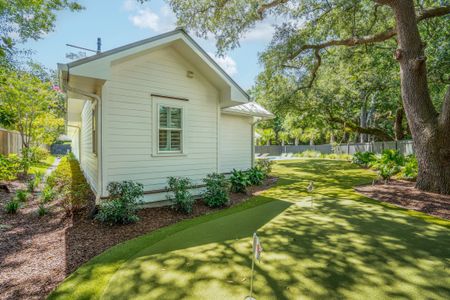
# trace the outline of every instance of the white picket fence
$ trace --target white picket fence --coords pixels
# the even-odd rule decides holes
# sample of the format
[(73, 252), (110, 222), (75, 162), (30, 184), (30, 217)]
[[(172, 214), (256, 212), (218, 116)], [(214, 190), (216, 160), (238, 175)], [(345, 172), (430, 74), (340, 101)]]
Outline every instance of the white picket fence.
[(296, 153), (303, 152), (307, 150), (312, 150), (317, 151), (323, 154), (329, 154), (333, 153), (342, 154), (353, 154), (356, 152), (370, 151), (376, 153), (380, 153), (386, 149), (395, 149), (404, 155), (414, 154), (413, 141), (411, 140), (404, 140), (402, 141), (376, 142), (362, 143), (354, 143), (335, 145), (328, 144), (316, 145), (287, 145), (283, 146), (279, 145), (259, 146), (255, 146), (255, 153), (261, 153), (259, 154), (267, 153), (271, 156), (279, 156), (284, 153)]

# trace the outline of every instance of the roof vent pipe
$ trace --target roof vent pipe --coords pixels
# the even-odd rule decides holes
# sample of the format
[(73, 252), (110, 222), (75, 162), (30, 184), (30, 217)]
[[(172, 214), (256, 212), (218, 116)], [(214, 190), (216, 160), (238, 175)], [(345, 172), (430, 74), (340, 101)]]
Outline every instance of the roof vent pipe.
[(101, 39), (99, 36), (97, 39), (97, 54), (101, 53)]

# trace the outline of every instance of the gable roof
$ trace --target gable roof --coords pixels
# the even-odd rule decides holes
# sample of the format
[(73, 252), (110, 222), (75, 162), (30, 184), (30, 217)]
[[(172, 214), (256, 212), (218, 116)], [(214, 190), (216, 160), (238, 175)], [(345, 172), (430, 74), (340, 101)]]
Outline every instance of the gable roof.
[[(249, 102), (250, 97), (217, 63), (214, 59), (210, 57), (206, 51), (202, 49), (188, 33), (183, 28), (177, 28), (175, 30), (165, 33), (146, 39), (125, 45), (78, 60), (65, 64), (57, 64), (60, 71), (80, 69), (85, 69), (86, 65), (100, 63), (106, 63), (147, 50), (179, 40), (183, 41), (191, 49), (212, 69), (225, 81), (236, 89), (240, 95), (237, 97)], [(108, 79), (106, 68), (100, 68), (95, 65), (95, 69), (103, 69), (105, 70), (100, 70), (97, 76), (93, 75), (89, 77), (104, 79)], [(88, 76), (88, 74), (82, 74), (80, 75)], [(233, 91), (229, 93), (233, 94)]]

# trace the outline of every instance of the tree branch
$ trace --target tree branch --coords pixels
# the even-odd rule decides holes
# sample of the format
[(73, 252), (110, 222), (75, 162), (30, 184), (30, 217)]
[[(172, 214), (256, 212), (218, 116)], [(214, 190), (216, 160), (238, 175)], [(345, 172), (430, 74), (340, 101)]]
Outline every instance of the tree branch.
[(373, 135), (384, 141), (388, 141), (395, 140), (390, 135), (383, 130), (379, 128), (371, 127), (362, 127), (348, 120), (344, 120), (340, 118), (332, 116), (329, 116), (328, 119), (332, 122), (342, 124), (348, 129), (349, 129), (354, 132), (359, 133)]
[[(351, 47), (364, 44), (368, 44), (380, 42), (387, 40), (393, 37), (397, 34), (396, 28), (391, 28), (383, 32), (371, 35), (360, 37), (352, 37), (347, 39), (335, 40), (330, 40), (330, 41), (318, 44), (306, 44), (300, 47), (298, 50), (291, 54), (290, 59), (294, 59), (296, 57), (301, 53), (309, 49), (321, 49), (326, 48), (332, 46), (344, 46)], [(444, 6), (421, 11), (416, 17), (418, 22), (427, 19), (431, 18), (445, 15), (450, 13), (450, 6)]]
[(442, 105), (442, 111), (439, 117), (439, 122), (441, 127), (444, 132), (449, 132), (450, 130), (450, 84), (445, 95), (443, 104)]
[(257, 10), (258, 16), (259, 14), (260, 19), (262, 19), (265, 11), (269, 9), (277, 6), (281, 4), (284, 4), (288, 2), (288, 0), (274, 0), (274, 1), (264, 4), (261, 5)]

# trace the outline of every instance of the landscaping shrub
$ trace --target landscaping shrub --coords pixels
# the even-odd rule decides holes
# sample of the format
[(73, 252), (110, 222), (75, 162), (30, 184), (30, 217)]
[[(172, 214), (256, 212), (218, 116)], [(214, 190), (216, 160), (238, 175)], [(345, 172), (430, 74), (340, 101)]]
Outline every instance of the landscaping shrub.
[(259, 168), (255, 167), (254, 167), (252, 168), (251, 168), (246, 171), (248, 178), (249, 181), (251, 185), (261, 185), (265, 177), (265, 175)]
[(41, 198), (41, 203), (47, 203), (51, 201), (55, 198), (55, 193), (53, 189), (49, 186), (47, 184), (43, 190), (42, 189)]
[(167, 196), (167, 199), (172, 202), (172, 207), (177, 210), (188, 214), (192, 212), (193, 205), (195, 201), (192, 195), (189, 191), (192, 185), (191, 181), (187, 178), (169, 177), (168, 180), (168, 187), (166, 188), (168, 192), (172, 193), (172, 197), (169, 193)]
[(229, 200), (229, 196), (228, 192), (230, 187), (230, 184), (223, 174), (214, 173), (206, 175), (208, 176), (202, 180), (206, 185), (206, 190), (203, 196), (204, 201), (207, 206), (212, 207), (220, 207), (228, 204)]
[(29, 157), (32, 163), (38, 163), (38, 162), (46, 160), (49, 156), (50, 155), (49, 151), (41, 147), (31, 147)]
[(249, 178), (248, 173), (245, 172), (240, 170), (233, 169), (230, 177), (231, 189), (234, 192), (241, 193), (245, 193), (246, 191), (246, 187), (250, 185), (251, 185), (250, 179)]
[(39, 185), (41, 180), (39, 176), (35, 176), (31, 178), (27, 181), (27, 188), (28, 192), (33, 193)]
[(332, 153), (330, 154), (326, 154), (322, 156), (323, 158), (335, 160), (352, 160), (353, 156), (348, 154), (342, 154)]
[(8, 181), (16, 179), (19, 173), (23, 172), (21, 161), (21, 159), (18, 155), (14, 154), (9, 154), (8, 156), (2, 155), (0, 153), (0, 180), (4, 180)]
[(130, 181), (124, 181), (120, 182), (110, 182), (107, 187), (107, 190), (109, 194), (109, 199), (101, 203), (99, 207), (99, 210), (95, 218), (100, 221), (111, 225), (114, 224), (123, 224), (132, 223), (138, 221), (139, 219), (136, 212), (143, 196), (144, 188), (141, 183)]
[(79, 166), (79, 164), (75, 157), (70, 152), (70, 154), (62, 158), (58, 166), (47, 179), (47, 183), (50, 188), (54, 189), (54, 191), (58, 196), (58, 200), (60, 200), (63, 207), (68, 214), (72, 214), (76, 211), (84, 207), (87, 203), (89, 198), (93, 198), (93, 194)]
[(255, 167), (262, 171), (266, 177), (271, 173), (273, 164), (273, 161), (266, 158), (259, 158), (261, 159), (256, 159), (255, 163)]
[(414, 155), (410, 155), (405, 158), (405, 163), (400, 172), (400, 178), (408, 180), (414, 180), (417, 178), (418, 172), (418, 164), (417, 160)]
[(314, 158), (318, 158), (322, 157), (322, 154), (320, 152), (312, 150), (307, 150), (299, 153), (297, 153), (294, 155), (297, 157)]
[(17, 201), (22, 202), (22, 203), (27, 201), (30, 195), (26, 190), (22, 190), (20, 189), (16, 191), (15, 198)]
[(42, 217), (48, 214), (49, 210), (45, 205), (46, 204), (43, 203), (39, 204), (37, 212), (38, 214), (38, 216)]
[(19, 208), (20, 206), (20, 202), (16, 199), (11, 199), (5, 204), (4, 208), (7, 213), (11, 214), (15, 214)]
[(367, 152), (357, 152), (353, 155), (352, 162), (363, 167), (369, 167), (369, 165), (375, 161), (376, 161), (376, 155), (372, 152)]
[(389, 180), (394, 175), (400, 172), (401, 168), (404, 164), (405, 160), (404, 156), (397, 150), (387, 149), (382, 152), (381, 156), (374, 162), (370, 165), (377, 170), (380, 176), (384, 180)]

